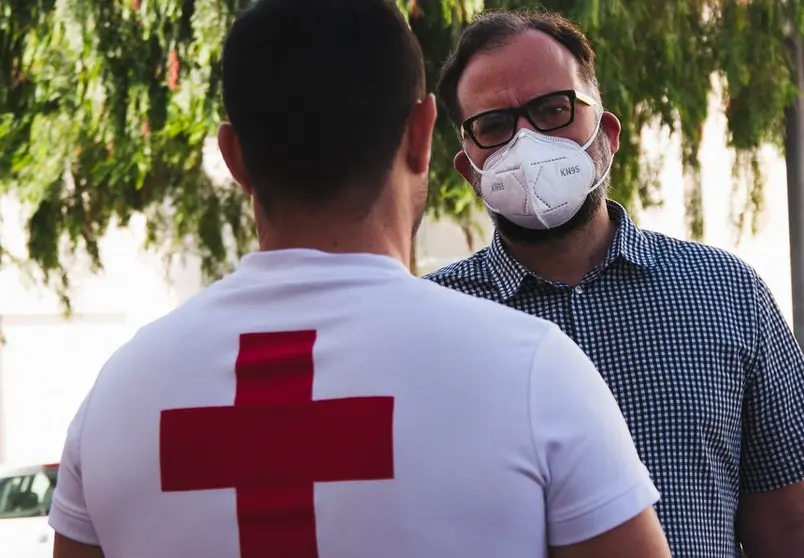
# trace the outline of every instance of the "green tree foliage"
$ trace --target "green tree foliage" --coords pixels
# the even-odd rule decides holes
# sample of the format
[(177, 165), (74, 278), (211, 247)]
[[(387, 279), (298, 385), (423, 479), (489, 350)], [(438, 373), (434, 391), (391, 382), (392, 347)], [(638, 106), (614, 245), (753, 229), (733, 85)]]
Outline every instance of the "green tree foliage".
[[(251, 0), (0, 0), (0, 193), (12, 192), (30, 207), (28, 257), (42, 271), (44, 280), (66, 295), (71, 254), (84, 250), (100, 268), (98, 242), (112, 221), (125, 225), (137, 211), (148, 216), (148, 242), (159, 245), (169, 244), (200, 254), (206, 277), (217, 277), (251, 244), (252, 234), (247, 204), (236, 188), (213, 183), (202, 169), (203, 145), (223, 116), (220, 95), (220, 61), (222, 40), (235, 14)], [(684, 168), (697, 177), (699, 147), (713, 75), (724, 78), (730, 144), (737, 152), (739, 165), (752, 173), (749, 214), (761, 206), (763, 184), (756, 157), (758, 148), (765, 142), (782, 143), (784, 107), (795, 93), (790, 77), (786, 36), (803, 28), (797, 0), (546, 0), (543, 7), (558, 10), (579, 22), (596, 45), (604, 103), (624, 120), (622, 147), (613, 171), (613, 196), (628, 205), (653, 201), (655, 177), (642, 157), (639, 142), (641, 129), (657, 120), (682, 134)], [(423, 46), (431, 85), (463, 24), (481, 9), (537, 7), (537, 2), (489, 0), (398, 0)], [(453, 218), (471, 233), (474, 196), (452, 170), (451, 159), (459, 144), (454, 130), (442, 116), (435, 139), (429, 208), (435, 215)], [(700, 237), (703, 225), (699, 190), (687, 199), (691, 233)], [(0, 243), (0, 265), (5, 256)]]

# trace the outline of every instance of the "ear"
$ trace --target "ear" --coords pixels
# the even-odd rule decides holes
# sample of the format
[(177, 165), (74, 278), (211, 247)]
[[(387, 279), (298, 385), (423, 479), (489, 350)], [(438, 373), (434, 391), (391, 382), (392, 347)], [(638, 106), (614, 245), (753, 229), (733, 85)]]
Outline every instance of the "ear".
[(220, 150), (223, 158), (233, 178), (241, 187), (248, 196), (253, 196), (253, 188), (251, 184), (243, 162), (239, 139), (232, 124), (228, 122), (225, 122), (220, 125), (218, 132), (218, 141)]
[(457, 172), (463, 176), (468, 183), (472, 184), (471, 169), (469, 161), (468, 156), (465, 151), (461, 150), (455, 156), (453, 160), (453, 165)]
[(621, 124), (617, 116), (610, 112), (606, 111), (602, 114), (601, 129), (608, 137), (611, 145), (612, 155), (614, 155), (619, 150), (620, 142)]
[(431, 158), (432, 139), (437, 115), (436, 101), (434, 95), (430, 94), (423, 99), (416, 102), (411, 111), (408, 123), (407, 144), (408, 144), (407, 163), (411, 171), (415, 174), (426, 174), (429, 170), (429, 166)]

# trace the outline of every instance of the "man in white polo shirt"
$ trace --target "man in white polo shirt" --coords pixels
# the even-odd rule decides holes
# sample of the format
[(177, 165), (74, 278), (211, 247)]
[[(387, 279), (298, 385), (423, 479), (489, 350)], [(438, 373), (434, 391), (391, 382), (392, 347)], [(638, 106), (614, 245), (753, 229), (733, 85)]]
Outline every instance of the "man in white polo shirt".
[(668, 558), (669, 549), (652, 507), (658, 497), (612, 397), (589, 360), (558, 328), (547, 322), (419, 280), (407, 270), (411, 241), (424, 209), (435, 103), (425, 92), (421, 51), (391, 0), (260, 0), (237, 19), (224, 49), (224, 100), (231, 123), (220, 127), (220, 147), (231, 172), (254, 201), (262, 251), (244, 257), (237, 271), (140, 332), (108, 361), (69, 429), (50, 520), (57, 533), (56, 558), (260, 558), (540, 558)]

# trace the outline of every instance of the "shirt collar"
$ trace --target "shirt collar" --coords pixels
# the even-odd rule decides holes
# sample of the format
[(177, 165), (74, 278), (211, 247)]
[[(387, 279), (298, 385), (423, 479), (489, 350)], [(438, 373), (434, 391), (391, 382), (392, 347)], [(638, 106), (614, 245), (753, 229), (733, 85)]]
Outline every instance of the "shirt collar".
[(620, 258), (638, 267), (650, 269), (654, 266), (655, 256), (653, 248), (647, 237), (636, 225), (626, 212), (622, 205), (613, 201), (607, 201), (610, 217), (618, 222), (619, 226), (602, 267), (606, 267)]
[[(640, 268), (651, 269), (655, 262), (655, 255), (648, 239), (630, 218), (624, 208), (617, 202), (607, 201), (610, 217), (618, 223), (618, 228), (603, 263), (588, 275), (586, 279), (592, 279), (615, 262), (621, 260)], [(493, 238), (487, 254), (487, 269), (498, 291), (504, 300), (510, 299), (518, 292), (522, 284), (529, 276), (541, 282), (551, 284), (547, 280), (532, 273), (520, 263), (508, 254), (503, 245), (499, 232), (495, 230)]]
[(531, 273), (520, 263), (508, 254), (504, 247), (498, 230), (495, 230), (491, 244), (487, 256), (487, 268), (494, 283), (503, 300), (507, 300), (514, 296), (518, 291), (522, 283)]
[(301, 273), (315, 274), (320, 273), (326, 276), (342, 273), (353, 273), (370, 275), (393, 276), (405, 276), (410, 277), (410, 271), (400, 262), (388, 256), (368, 253), (331, 253), (313, 249), (295, 248), (293, 249), (267, 250), (250, 253), (241, 258), (237, 271), (243, 273), (277, 273), (284, 274), (291, 270)]

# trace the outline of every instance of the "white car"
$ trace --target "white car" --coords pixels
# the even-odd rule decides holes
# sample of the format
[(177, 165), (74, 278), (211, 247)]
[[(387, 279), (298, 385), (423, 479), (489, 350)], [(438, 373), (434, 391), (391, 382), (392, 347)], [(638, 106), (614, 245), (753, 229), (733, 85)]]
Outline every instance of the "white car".
[(54, 532), (47, 523), (53, 491), (57, 481), (58, 464), (0, 469), (0, 558), (52, 558)]

